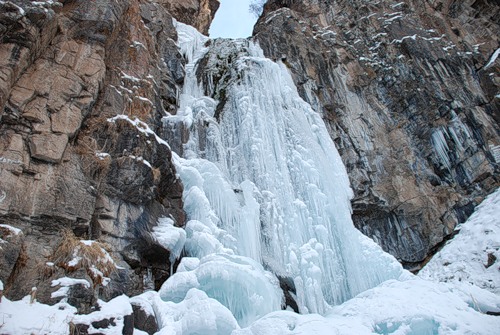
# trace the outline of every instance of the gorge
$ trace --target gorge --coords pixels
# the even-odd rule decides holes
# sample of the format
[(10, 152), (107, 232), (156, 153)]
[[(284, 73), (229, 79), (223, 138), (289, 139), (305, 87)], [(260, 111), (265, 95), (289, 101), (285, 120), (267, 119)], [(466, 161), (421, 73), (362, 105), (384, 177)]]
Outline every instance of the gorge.
[[(268, 0), (250, 39), (208, 39), (205, 35), (219, 3), (215, 0), (0, 1), (0, 137), (0, 205), (2, 312), (6, 317), (0, 333), (203, 334), (311, 334), (336, 332), (344, 334), (494, 334), (500, 322), (485, 312), (499, 313), (499, 220), (484, 214), (494, 224), (479, 231), (485, 242), (473, 260), (485, 268), (484, 281), (467, 279), (471, 286), (454, 283), (454, 277), (441, 276), (450, 260), (424, 268), (424, 276), (415, 277), (403, 268), (417, 271), (498, 186), (499, 134), (498, 45), (500, 6), (496, 1), (373, 1)], [(22, 328), (15, 318), (32, 305), (60, 320)], [(498, 204), (496, 192), (485, 203)], [(28, 303), (30, 293), (38, 302)]]

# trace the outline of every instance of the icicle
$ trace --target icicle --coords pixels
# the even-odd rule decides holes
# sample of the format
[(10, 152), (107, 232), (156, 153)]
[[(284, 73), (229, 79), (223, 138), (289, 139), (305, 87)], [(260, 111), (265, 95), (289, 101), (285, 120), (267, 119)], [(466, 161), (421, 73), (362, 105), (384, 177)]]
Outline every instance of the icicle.
[(434, 149), (440, 160), (446, 168), (450, 171), (451, 167), (450, 159), (448, 154), (449, 148), (445, 136), (448, 136), (445, 129), (440, 128), (434, 131), (432, 135), (432, 141)]

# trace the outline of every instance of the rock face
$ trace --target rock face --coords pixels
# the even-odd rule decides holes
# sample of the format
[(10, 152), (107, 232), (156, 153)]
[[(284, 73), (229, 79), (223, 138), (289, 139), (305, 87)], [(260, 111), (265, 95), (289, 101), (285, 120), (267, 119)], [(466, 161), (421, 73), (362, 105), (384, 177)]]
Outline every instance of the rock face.
[[(131, 296), (161, 285), (170, 274), (169, 253), (151, 234), (160, 217), (169, 217), (182, 227), (185, 220), (182, 201), (183, 186), (176, 175), (171, 148), (180, 153), (188, 136), (187, 129), (163, 129), (162, 116), (177, 113), (178, 93), (184, 82), (184, 60), (176, 46), (177, 35), (172, 18), (187, 23), (206, 33), (219, 4), (218, 0), (95, 0), (40, 1), (16, 0), (0, 2), (0, 266), (0, 279), (5, 285), (4, 294), (10, 299), (20, 299), (37, 286), (37, 300), (52, 304), (62, 297), (51, 295), (62, 286), (51, 281), (68, 275), (78, 281), (64, 295), (82, 314), (91, 311), (97, 298), (108, 300), (123, 293)], [(355, 224), (409, 267), (417, 266), (469, 215), (475, 205), (499, 185), (500, 137), (499, 61), (494, 57), (499, 49), (500, 8), (494, 0), (439, 1), (291, 0), (269, 0), (255, 30), (255, 37), (268, 57), (288, 65), (303, 98), (322, 115), (349, 171), (355, 195), (353, 206)], [(117, 265), (101, 264), (97, 276), (90, 262), (75, 267), (70, 257), (88, 254), (98, 258), (109, 253)], [(221, 102), (215, 116), (223, 110), (228, 77), (219, 72), (212, 95)], [(153, 334), (156, 327), (147, 328), (149, 314), (139, 315), (134, 316), (141, 329)], [(293, 288), (285, 283), (282, 288), (293, 293)], [(80, 241), (97, 240), (95, 244)]]
[(442, 240), (452, 233), (457, 223), (463, 222), (477, 203), (498, 186), (500, 98), (498, 94), (500, 82), (499, 61), (491, 58), (499, 46), (500, 8), (497, 1), (407, 1), (269, 0), (253, 32), (267, 56), (288, 65), (301, 94), (323, 117), (347, 167), (355, 194), (352, 204), (356, 226), (410, 268), (418, 266)]
[[(0, 223), (22, 229), (19, 235), (1, 235), (7, 245), (0, 250), (2, 266), (0, 276), (5, 285), (4, 294), (11, 299), (18, 299), (30, 293), (31, 287), (38, 286), (37, 300), (53, 304), (51, 280), (67, 275), (94, 283), (89, 292), (75, 287), (68, 293), (82, 313), (88, 310), (97, 297), (108, 299), (123, 293), (130, 295), (141, 293), (148, 284), (159, 286), (170, 275), (169, 252), (159, 245), (151, 233), (159, 217), (170, 217), (181, 227), (185, 219), (182, 207), (182, 184), (177, 178), (167, 137), (161, 139), (161, 116), (176, 112), (178, 90), (184, 79), (184, 62), (176, 45), (177, 35), (172, 18), (195, 25), (200, 31), (206, 32), (218, 6), (218, 0), (186, 1), (99, 0), (37, 1), (18, 0), (0, 2)], [(88, 268), (75, 269), (55, 260), (68, 239), (62, 236), (96, 240), (111, 254), (119, 267), (110, 272), (111, 285), (96, 279)]]

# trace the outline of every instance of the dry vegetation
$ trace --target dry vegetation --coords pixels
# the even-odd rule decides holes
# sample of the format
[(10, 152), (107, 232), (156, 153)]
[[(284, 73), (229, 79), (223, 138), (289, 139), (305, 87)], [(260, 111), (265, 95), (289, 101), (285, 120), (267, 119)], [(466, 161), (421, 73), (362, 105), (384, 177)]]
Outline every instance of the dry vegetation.
[(75, 152), (81, 157), (82, 161), (82, 166), (83, 170), (95, 178), (93, 179), (99, 180), (106, 175), (109, 170), (111, 163), (111, 156), (106, 156), (98, 157), (97, 154), (101, 152), (100, 148), (99, 148), (95, 139), (89, 136), (83, 136), (80, 140), (78, 144), (75, 148)]
[(71, 230), (64, 230), (61, 241), (53, 256), (53, 262), (58, 266), (70, 273), (83, 268), (92, 279), (95, 286), (103, 283), (104, 279), (114, 273), (117, 268), (115, 263), (108, 253), (109, 247), (103, 243), (95, 241), (83, 241), (76, 237)]

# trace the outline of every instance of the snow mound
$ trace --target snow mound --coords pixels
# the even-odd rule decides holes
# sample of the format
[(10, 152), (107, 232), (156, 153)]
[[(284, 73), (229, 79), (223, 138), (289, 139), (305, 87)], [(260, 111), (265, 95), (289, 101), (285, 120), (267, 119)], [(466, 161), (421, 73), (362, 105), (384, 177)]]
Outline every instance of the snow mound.
[(39, 302), (30, 303), (31, 297), (27, 296), (19, 301), (11, 301), (3, 297), (0, 304), (0, 315), (1, 319), (0, 330), (0, 334), (39, 334), (66, 335), (70, 333), (69, 324), (77, 309), (65, 303), (60, 303), (53, 306), (37, 303)]
[(247, 328), (233, 332), (233, 335), (292, 335), (343, 334), (347, 335), (378, 334), (406, 334), (410, 335), (431, 334), (475, 334), (492, 335), (497, 334), (500, 327), (500, 321), (497, 317), (484, 314), (474, 310), (446, 285), (435, 283), (413, 277), (407, 281), (391, 280), (387, 281), (375, 288), (368, 290), (339, 306), (334, 307), (332, 311), (325, 317), (318, 315), (300, 315), (285, 311), (272, 313), (254, 323)]
[[(124, 326), (124, 320), (125, 316), (133, 314), (133, 310), (128, 297), (124, 295), (121, 295), (107, 302), (99, 300), (98, 303), (100, 310), (86, 315), (74, 315), (72, 322), (75, 324), (84, 324), (89, 325), (88, 334), (97, 333), (107, 335), (121, 334)], [(115, 325), (113, 325), (105, 329), (100, 328), (96, 329), (92, 323), (98, 321), (104, 320), (105, 319), (113, 319)]]
[(425, 267), (420, 271), (419, 276), (425, 279), (455, 283), (469, 283), (490, 291), (498, 295), (500, 295), (500, 188), (485, 199), (466, 222), (458, 227), (461, 231), (441, 251), (437, 253)]

